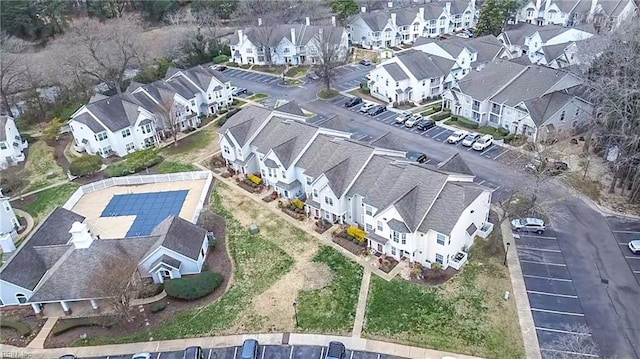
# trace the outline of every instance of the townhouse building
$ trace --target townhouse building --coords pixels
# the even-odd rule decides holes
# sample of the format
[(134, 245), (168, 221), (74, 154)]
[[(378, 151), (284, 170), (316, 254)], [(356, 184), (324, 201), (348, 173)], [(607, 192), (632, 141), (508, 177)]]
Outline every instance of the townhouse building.
[(24, 150), (28, 147), (27, 141), (22, 139), (14, 121), (13, 117), (4, 114), (0, 114), (0, 170), (7, 168), (25, 160)]
[(571, 134), (581, 129), (591, 118), (592, 105), (577, 94), (583, 81), (574, 74), (538, 65), (524, 65), (509, 61), (498, 59), (488, 64), (483, 71), (471, 73), (443, 95), (443, 107), (451, 110), (453, 114), (463, 116), (476, 122), (481, 126), (487, 125), (497, 128), (503, 128), (514, 134), (523, 134), (533, 141), (539, 141), (554, 135)]
[(74, 145), (76, 150), (107, 157), (113, 155), (121, 157), (135, 151), (155, 146), (162, 140), (170, 137), (171, 129), (175, 128), (179, 131), (187, 131), (197, 127), (201, 122), (201, 117), (217, 113), (221, 109), (230, 105), (232, 101), (230, 82), (219, 72), (203, 66), (199, 66), (188, 70), (169, 69), (164, 79), (148, 84), (132, 83), (124, 93), (109, 97), (101, 95), (94, 95), (88, 103), (72, 114), (69, 125), (74, 138)]
[(15, 248), (14, 240), (18, 234), (17, 232), (20, 227), (20, 224), (17, 218), (10, 202), (10, 198), (3, 195), (1, 187), (0, 190), (0, 248), (3, 253), (9, 253), (15, 251), (16, 247)]
[(332, 20), (332, 25), (311, 25), (308, 16), (304, 25), (295, 24), (289, 25), (263, 25), (261, 20), (258, 21), (258, 26), (237, 30), (230, 42), (231, 54), (231, 61), (240, 64), (273, 65), (309, 65), (321, 63), (323, 54), (323, 47), (332, 46), (338, 58), (345, 59), (348, 53), (348, 35), (344, 27), (337, 27), (335, 23), (335, 16)]
[(222, 155), (230, 166), (245, 174), (259, 173), (265, 182), (285, 198), (298, 198), (304, 200), (307, 213), (313, 217), (331, 222), (358, 226), (366, 231), (367, 244), (373, 251), (387, 255), (399, 260), (404, 259), (429, 267), (435, 262), (446, 268), (453, 265), (458, 270), (464, 261), (476, 235), (485, 235), (491, 228), (488, 218), (491, 191), (473, 184), (474, 175), (459, 156), (454, 156), (437, 167), (429, 167), (408, 161), (405, 152), (377, 147), (352, 140), (350, 133), (322, 128), (305, 123), (305, 117), (285, 116), (280, 113), (256, 106), (248, 106), (230, 118), (219, 130)]
[(347, 26), (350, 42), (369, 49), (378, 49), (394, 47), (413, 42), (420, 37), (434, 37), (471, 28), (475, 25), (477, 19), (475, 1), (454, 0), (443, 2), (433, 2), (405, 8), (388, 8), (371, 12), (367, 12), (366, 6), (361, 8), (361, 12), (353, 17)]
[(414, 44), (413, 49), (419, 50), (428, 54), (445, 58), (456, 61), (452, 72), (456, 79), (460, 79), (472, 70), (480, 70), (489, 62), (501, 56), (504, 50), (501, 42), (493, 35), (487, 35), (482, 37), (472, 38), (462, 38), (456, 36), (441, 40), (426, 38), (420, 38)]

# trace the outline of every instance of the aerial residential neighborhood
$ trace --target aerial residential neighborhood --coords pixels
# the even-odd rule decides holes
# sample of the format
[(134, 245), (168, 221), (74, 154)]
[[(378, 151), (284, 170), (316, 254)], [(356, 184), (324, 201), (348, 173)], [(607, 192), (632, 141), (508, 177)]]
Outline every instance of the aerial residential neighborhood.
[(28, 0), (0, 3), (0, 347), (6, 357), (175, 359), (566, 358), (635, 358), (640, 340), (640, 190), (639, 141), (640, 16), (637, 0), (480, 1), (450, 0), (319, 0), (130, 1), (66, 2)]

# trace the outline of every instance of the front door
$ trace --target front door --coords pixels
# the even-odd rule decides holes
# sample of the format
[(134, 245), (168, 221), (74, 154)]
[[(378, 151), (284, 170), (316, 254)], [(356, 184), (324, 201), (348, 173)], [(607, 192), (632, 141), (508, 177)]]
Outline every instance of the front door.
[(161, 279), (162, 277), (162, 282), (166, 282), (164, 281), (171, 279), (171, 276), (169, 271), (167, 270), (160, 270), (159, 272)]
[(377, 251), (381, 253), (383, 252), (383, 246), (381, 244), (377, 244)]

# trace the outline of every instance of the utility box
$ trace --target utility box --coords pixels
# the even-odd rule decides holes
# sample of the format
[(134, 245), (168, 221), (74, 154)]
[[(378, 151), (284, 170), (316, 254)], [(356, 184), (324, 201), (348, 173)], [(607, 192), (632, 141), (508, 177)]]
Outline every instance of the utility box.
[(255, 235), (259, 233), (259, 229), (257, 225), (258, 224), (252, 223), (249, 227), (249, 231), (251, 235)]

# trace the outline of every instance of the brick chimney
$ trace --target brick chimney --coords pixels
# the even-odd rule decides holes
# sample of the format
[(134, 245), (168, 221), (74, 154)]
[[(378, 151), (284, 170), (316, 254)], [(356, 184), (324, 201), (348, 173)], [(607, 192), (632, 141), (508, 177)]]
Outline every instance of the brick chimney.
[(238, 46), (241, 46), (243, 41), (243, 35), (244, 37), (243, 30), (237, 30), (238, 34), (239, 41), (238, 42)]
[(367, 8), (365, 7), (367, 6), (362, 6), (361, 8), (361, 12), (364, 13), (366, 13)]
[(291, 40), (294, 45), (296, 45), (296, 30), (295, 28), (291, 28)]

